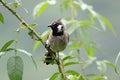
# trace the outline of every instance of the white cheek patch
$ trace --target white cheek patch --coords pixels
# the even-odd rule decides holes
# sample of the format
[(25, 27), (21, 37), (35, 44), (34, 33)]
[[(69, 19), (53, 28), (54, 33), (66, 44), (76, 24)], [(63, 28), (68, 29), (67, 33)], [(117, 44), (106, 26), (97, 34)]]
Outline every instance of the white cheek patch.
[(48, 41), (47, 39), (46, 44), (49, 44), (49, 40)]
[(58, 31), (61, 31), (63, 25), (58, 25), (57, 29), (58, 27)]

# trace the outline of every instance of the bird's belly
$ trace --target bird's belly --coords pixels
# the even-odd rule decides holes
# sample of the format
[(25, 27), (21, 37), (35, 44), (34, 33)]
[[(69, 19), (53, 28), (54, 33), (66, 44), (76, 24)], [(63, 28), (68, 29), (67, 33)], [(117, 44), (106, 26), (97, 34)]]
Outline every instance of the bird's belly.
[(66, 48), (66, 44), (65, 41), (59, 39), (55, 39), (52, 44), (51, 47), (51, 48), (54, 52), (58, 52), (64, 50)]

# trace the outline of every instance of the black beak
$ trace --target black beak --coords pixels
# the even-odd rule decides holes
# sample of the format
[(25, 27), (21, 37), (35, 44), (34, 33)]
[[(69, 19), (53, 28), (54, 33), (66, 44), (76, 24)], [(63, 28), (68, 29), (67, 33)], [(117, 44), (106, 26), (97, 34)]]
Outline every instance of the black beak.
[(50, 25), (47, 26), (50, 27), (51, 27), (51, 23)]

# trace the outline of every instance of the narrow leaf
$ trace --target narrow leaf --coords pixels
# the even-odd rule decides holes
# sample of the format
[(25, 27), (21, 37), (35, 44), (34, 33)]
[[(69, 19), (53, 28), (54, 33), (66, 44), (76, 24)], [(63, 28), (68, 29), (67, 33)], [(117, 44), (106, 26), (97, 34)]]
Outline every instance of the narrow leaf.
[(7, 62), (7, 68), (8, 76), (10, 80), (22, 80), (23, 74), (23, 68), (24, 64), (23, 66), (23, 61), (21, 57), (17, 56), (13, 56), (9, 58)]
[(19, 27), (21, 28), (27, 28), (27, 27), (23, 25), (21, 26)]
[(104, 60), (104, 63), (114, 69), (117, 67), (112, 63), (106, 60)]
[(80, 25), (82, 26), (86, 26), (87, 24), (87, 26), (92, 24), (92, 22), (88, 20), (82, 20), (84, 21), (80, 21)]
[(68, 66), (76, 64), (79, 64), (79, 62), (68, 62), (64, 64), (64, 66)]
[(31, 56), (32, 61), (36, 69), (37, 69), (37, 65), (33, 57)]
[(69, 60), (77, 57), (73, 56), (67, 56), (63, 58), (62, 61), (63, 62), (67, 60)]
[(79, 73), (77, 71), (73, 70), (68, 70), (64, 73), (75, 75), (79, 75)]
[(88, 54), (90, 55), (88, 56), (94, 56), (94, 50), (92, 46), (90, 46)]
[(114, 29), (112, 25), (109, 21), (108, 19), (103, 16), (100, 15), (100, 17), (106, 26), (114, 33), (115, 33)]
[[(38, 24), (33, 23), (33, 24), (28, 25), (32, 28), (33, 28)], [(23, 25), (21, 26), (19, 27), (21, 28), (27, 28), (27, 27)]]
[(25, 54), (30, 57), (32, 56), (32, 54), (22, 49), (18, 49), (16, 50)]
[(35, 7), (33, 11), (33, 15), (34, 17), (39, 16), (43, 13), (43, 12), (49, 5), (50, 4), (46, 1), (44, 2), (42, 2), (35, 6)]
[(104, 79), (107, 77), (105, 76), (97, 76), (91, 79), (94, 80), (106, 80), (108, 79)]
[(36, 41), (34, 45), (33, 50), (35, 51), (41, 43), (41, 41)]
[(104, 79), (100, 77), (96, 77), (91, 80), (102, 80)]
[(0, 21), (3, 25), (4, 23), (4, 18), (1, 12), (0, 15)]
[(54, 80), (58, 77), (59, 73), (60, 72), (57, 72), (55, 73), (51, 76), (49, 80)]
[(101, 26), (104, 31), (106, 30), (106, 25), (105, 24), (99, 15), (96, 16), (96, 17), (98, 20)]
[(34, 24), (30, 24), (30, 27), (33, 28), (38, 24), (32, 23)]
[(6, 51), (9, 46), (15, 41), (13, 40), (11, 40), (9, 41), (3, 45), (3, 46), (0, 51), (1, 52)]
[(19, 3), (18, 2), (14, 2), (13, 5), (15, 9), (19, 6)]

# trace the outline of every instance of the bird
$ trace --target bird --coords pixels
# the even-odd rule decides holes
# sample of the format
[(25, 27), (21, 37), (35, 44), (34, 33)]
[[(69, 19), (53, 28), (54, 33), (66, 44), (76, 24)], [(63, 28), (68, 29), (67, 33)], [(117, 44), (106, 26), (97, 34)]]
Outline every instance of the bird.
[[(69, 41), (69, 35), (66, 29), (66, 28), (63, 23), (61, 19), (59, 19), (53, 22), (53, 23), (48, 26), (49, 27), (51, 28), (51, 32), (50, 32), (46, 41), (46, 46), (47, 50), (45, 56), (46, 56), (45, 61), (46, 65), (47, 64), (53, 63), (51, 61), (55, 62), (54, 61), (56, 59), (57, 61), (58, 63), (59, 61), (58, 62), (59, 56), (59, 52), (63, 51), (66, 47)], [(56, 58), (56, 54), (57, 56), (57, 60)], [(48, 63), (47, 61), (48, 59)]]

